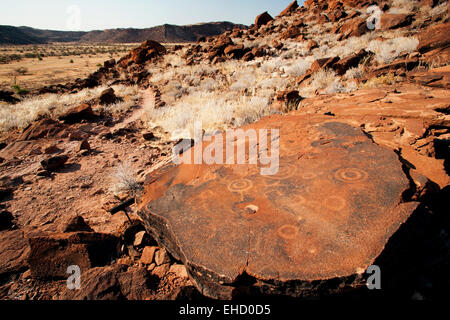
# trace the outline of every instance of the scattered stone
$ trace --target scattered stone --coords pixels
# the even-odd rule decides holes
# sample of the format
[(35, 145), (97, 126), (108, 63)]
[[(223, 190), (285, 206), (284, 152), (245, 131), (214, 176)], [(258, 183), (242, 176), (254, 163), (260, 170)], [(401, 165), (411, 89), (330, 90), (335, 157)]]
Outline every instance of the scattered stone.
[(91, 149), (91, 147), (88, 141), (88, 140), (84, 139), (86, 140), (84, 140), (79, 144), (78, 151), (81, 151), (85, 150), (90, 151)]
[(99, 99), (100, 103), (100, 105), (107, 105), (114, 104), (118, 99), (115, 94), (115, 92), (113, 88), (108, 88), (102, 92)]
[(231, 46), (227, 46), (224, 50), (224, 54), (230, 59), (240, 59), (245, 54), (244, 47), (243, 45), (229, 45)]
[(333, 57), (329, 58), (325, 58), (316, 60), (311, 66), (310, 71), (312, 73), (314, 73), (320, 70), (329, 69), (333, 68), (334, 64), (338, 62), (341, 59), (338, 57)]
[(170, 263), (170, 258), (168, 254), (166, 249), (162, 248), (160, 250), (156, 251), (155, 256), (155, 263), (159, 266), (168, 263)]
[(255, 23), (255, 27), (258, 28), (262, 27), (261, 26), (265, 25), (271, 21), (273, 20), (273, 18), (267, 11), (256, 17)]
[(359, 37), (370, 31), (367, 27), (367, 22), (365, 19), (361, 18), (356, 18), (351, 20), (350, 20), (343, 25), (340, 29), (341, 33), (340, 37), (338, 38), (339, 42), (341, 40), (347, 39), (351, 37)]
[(340, 9), (336, 9), (329, 12), (328, 11), (327, 15), (330, 21), (333, 22), (337, 22), (346, 17), (347, 17), (347, 13), (344, 10)]
[(143, 133), (143, 136), (144, 140), (149, 141), (151, 141), (155, 139), (155, 136), (153, 132), (145, 132), (147, 133)]
[(132, 245), (134, 243), (136, 234), (141, 231), (145, 231), (145, 229), (141, 221), (134, 218), (131, 222), (129, 221), (124, 222), (122, 226), (119, 228), (118, 232), (121, 236), (124, 243), (128, 245)]
[(143, 64), (167, 53), (166, 47), (155, 41), (149, 40), (141, 44), (138, 48), (134, 49), (126, 56), (120, 59), (118, 63), (123, 67), (126, 67), (133, 64), (137, 64), (138, 65)]
[(115, 59), (111, 59), (104, 62), (104, 68), (108, 69), (112, 68), (116, 65), (116, 61)]
[(381, 29), (386, 30), (390, 29), (394, 29), (407, 26), (411, 24), (413, 19), (413, 15), (401, 14), (382, 14), (380, 19)]
[(259, 208), (258, 206), (254, 205), (249, 205), (245, 208), (246, 212), (246, 213), (250, 214), (254, 214), (258, 212)]
[(56, 136), (63, 128), (61, 124), (51, 119), (46, 118), (35, 122), (26, 128), (25, 128), (23, 132), (20, 136), (18, 140), (26, 141), (29, 140), (36, 140), (42, 138), (50, 138)]
[(309, 51), (315, 48), (319, 48), (317, 47), (319, 46), (317, 42), (311, 39), (309, 39), (307, 43), (307, 47), (306, 47)]
[(150, 244), (149, 243), (151, 239), (147, 233), (145, 232), (147, 231), (141, 231), (137, 233), (136, 232), (135, 239), (133, 245), (136, 247), (142, 247), (148, 244)]
[(274, 110), (283, 112), (287, 112), (292, 111), (297, 109), (300, 103), (303, 98), (300, 96), (298, 91), (294, 90), (288, 90), (286, 91), (282, 91), (278, 93), (277, 93), (275, 101), (272, 105), (271, 108)]
[(252, 52), (248, 52), (242, 57), (242, 61), (245, 61), (246, 62), (254, 60), (255, 57), (253, 53)]
[(175, 264), (171, 266), (168, 272), (171, 273), (175, 274), (178, 278), (184, 279), (188, 279), (189, 277), (185, 266), (180, 264)]
[(256, 47), (252, 49), (251, 53), (256, 57), (263, 57), (265, 55), (265, 51), (264, 48), (256, 48)]
[(157, 266), (152, 270), (152, 274), (156, 276), (161, 279), (164, 278), (169, 271), (170, 269), (170, 264), (168, 263), (164, 264), (159, 266)]
[(49, 171), (53, 171), (62, 167), (68, 161), (69, 157), (67, 155), (63, 155), (61, 156), (55, 156), (41, 161), (41, 165), (45, 170)]
[(71, 124), (78, 123), (84, 120), (91, 120), (96, 116), (92, 109), (92, 107), (88, 104), (81, 104), (80, 106), (76, 107), (73, 108), (69, 110), (63, 115), (58, 118), (66, 123)]
[(117, 260), (117, 264), (122, 265), (130, 266), (133, 265), (134, 261), (133, 260), (130, 256), (127, 256), (120, 258)]
[(44, 152), (46, 155), (58, 153), (62, 151), (62, 150), (57, 147), (57, 145), (53, 144), (51, 144), (49, 145), (44, 148)]
[(140, 261), (142, 263), (146, 265), (151, 265), (154, 260), (154, 258), (156, 250), (158, 250), (158, 247), (154, 247), (146, 246), (143, 251)]
[(70, 133), (69, 138), (70, 141), (80, 141), (88, 139), (89, 135), (89, 134), (80, 130), (75, 130)]
[(66, 233), (30, 238), (29, 243), (31, 252), (28, 261), (33, 278), (38, 279), (63, 279), (67, 277), (67, 268), (72, 265), (78, 265), (84, 274), (88, 269), (95, 267), (102, 266), (107, 264), (117, 257), (119, 250), (119, 239), (112, 235), (99, 233), (85, 232), (80, 232), (76, 233)]
[(24, 280), (26, 280), (31, 279), (32, 275), (31, 277), (31, 272), (29, 269), (27, 270), (21, 275), (21, 279)]
[(352, 55), (342, 59), (334, 63), (332, 67), (336, 72), (339, 75), (344, 75), (349, 69), (357, 67), (366, 56), (368, 56), (368, 52), (363, 49), (360, 50), (360, 51)]
[(285, 45), (281, 42), (275, 39), (271, 42), (272, 47), (278, 50), (282, 49), (284, 46)]
[(294, 26), (290, 26), (281, 34), (280, 39), (284, 40), (296, 38), (300, 35), (301, 35), (301, 31), (300, 28)]

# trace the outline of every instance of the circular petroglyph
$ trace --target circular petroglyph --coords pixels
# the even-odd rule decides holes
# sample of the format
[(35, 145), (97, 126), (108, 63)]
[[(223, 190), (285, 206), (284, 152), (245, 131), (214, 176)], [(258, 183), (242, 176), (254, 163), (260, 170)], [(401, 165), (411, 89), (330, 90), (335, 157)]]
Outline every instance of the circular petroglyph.
[(313, 172), (306, 172), (301, 175), (302, 179), (307, 180), (311, 180), (317, 177), (317, 174)]
[(287, 179), (288, 178), (294, 175), (296, 171), (296, 166), (289, 164), (283, 164), (279, 169), (277, 173), (273, 175), (267, 175), (266, 177), (270, 179), (281, 180)]
[(293, 239), (298, 235), (299, 229), (297, 226), (291, 225), (282, 225), (277, 231), (278, 236), (279, 236), (284, 239), (288, 240), (292, 240)]
[(368, 174), (364, 171), (360, 169), (356, 168), (342, 168), (344, 169), (339, 169), (335, 174), (335, 178), (340, 181), (345, 182), (358, 182), (366, 180), (368, 176)]
[(240, 192), (245, 191), (251, 188), (253, 185), (251, 181), (247, 179), (239, 179), (241, 180), (236, 180), (231, 182), (228, 187), (228, 189), (232, 192)]
[(346, 200), (343, 198), (339, 196), (332, 195), (332, 196), (327, 197), (324, 202), (325, 207), (334, 211), (338, 211), (343, 210), (346, 206)]

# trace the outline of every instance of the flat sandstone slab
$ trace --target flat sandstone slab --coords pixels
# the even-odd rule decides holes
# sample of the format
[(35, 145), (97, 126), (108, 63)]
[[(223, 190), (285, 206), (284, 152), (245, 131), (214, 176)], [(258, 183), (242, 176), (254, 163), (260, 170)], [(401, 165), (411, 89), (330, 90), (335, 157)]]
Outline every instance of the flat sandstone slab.
[(278, 173), (272, 176), (261, 175), (260, 165), (172, 165), (163, 169), (147, 184), (145, 193), (140, 200), (140, 213), (150, 233), (177, 258), (182, 260), (199, 289), (210, 297), (225, 299), (231, 298), (240, 285), (239, 278), (244, 272), (253, 278), (265, 293), (305, 296), (305, 283), (361, 275), (383, 250), (388, 240), (417, 207), (417, 202), (402, 202), (402, 195), (410, 186), (396, 153), (376, 144), (359, 129), (343, 123), (327, 121), (325, 117), (283, 116), (271, 116), (242, 129), (280, 129), (280, 167)]

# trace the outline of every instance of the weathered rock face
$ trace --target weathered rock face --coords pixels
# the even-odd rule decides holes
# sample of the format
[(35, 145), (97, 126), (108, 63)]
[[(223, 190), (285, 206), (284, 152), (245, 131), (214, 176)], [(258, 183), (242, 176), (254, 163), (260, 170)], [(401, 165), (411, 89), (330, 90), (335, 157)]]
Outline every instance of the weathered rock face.
[(446, 23), (435, 25), (423, 31), (419, 35), (419, 41), (418, 52), (424, 53), (430, 51), (434, 49), (442, 49), (450, 47), (450, 35), (448, 31), (450, 28), (450, 22)]
[(82, 272), (93, 267), (102, 266), (118, 256), (118, 251), (119, 239), (114, 236), (106, 234), (86, 232), (79, 232), (77, 233), (66, 233), (37, 237), (29, 239), (30, 253), (28, 260), (31, 272), (34, 278), (43, 279), (59, 279), (67, 277), (67, 268), (72, 265), (76, 265), (80, 267)]
[[(183, 262), (196, 285), (203, 294), (214, 298), (229, 299), (242, 290), (295, 296), (307, 296), (321, 290), (333, 292), (346, 286), (355, 287), (365, 271), (379, 255), (392, 235), (417, 207), (417, 202), (406, 202), (401, 196), (410, 188), (410, 184), (395, 153), (372, 142), (361, 130), (323, 116), (312, 117), (298, 116), (272, 116), (243, 129), (280, 129), (280, 159), (278, 172), (271, 176), (262, 176), (257, 165), (182, 165), (163, 169), (147, 186), (145, 194), (140, 200), (139, 214), (145, 222), (147, 230), (176, 258)], [(240, 281), (242, 274), (253, 278), (253, 285), (243, 285)]]
[(148, 272), (143, 268), (130, 268), (127, 270), (126, 266), (116, 265), (90, 269), (83, 275), (83, 284), (81, 290), (66, 290), (61, 297), (62, 300), (122, 300), (126, 299), (131, 300), (145, 300), (151, 295), (150, 284), (150, 277)]
[(432, 87), (442, 88), (449, 89), (450, 87), (450, 65), (445, 67), (437, 68), (426, 71), (421, 71), (411, 72), (408, 76), (411, 80), (420, 84)]
[(48, 137), (52, 137), (62, 130), (62, 125), (56, 121), (48, 118), (45, 118), (36, 122), (35, 122), (27, 128), (24, 131), (18, 140), (33, 140)]
[(341, 35), (339, 39), (339, 40), (346, 39), (350, 37), (359, 37), (368, 32), (369, 30), (367, 27), (367, 21), (362, 18), (355, 18), (345, 23), (341, 28)]
[(0, 282), (2, 282), (6, 276), (7, 277), (11, 274), (16, 273), (22, 271), (26, 268), (26, 260), (28, 256), (29, 252), (29, 247), (24, 235), (23, 231), (19, 230), (15, 230), (13, 231), (6, 231), (0, 232)]

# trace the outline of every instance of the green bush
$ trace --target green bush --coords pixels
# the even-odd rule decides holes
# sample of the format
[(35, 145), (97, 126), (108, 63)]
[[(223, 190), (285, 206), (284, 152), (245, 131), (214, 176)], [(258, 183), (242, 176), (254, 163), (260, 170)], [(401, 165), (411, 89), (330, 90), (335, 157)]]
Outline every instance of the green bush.
[(29, 91), (20, 87), (19, 85), (13, 85), (12, 88), (16, 93), (17, 94), (22, 95), (20, 94), (25, 94), (29, 93)]

